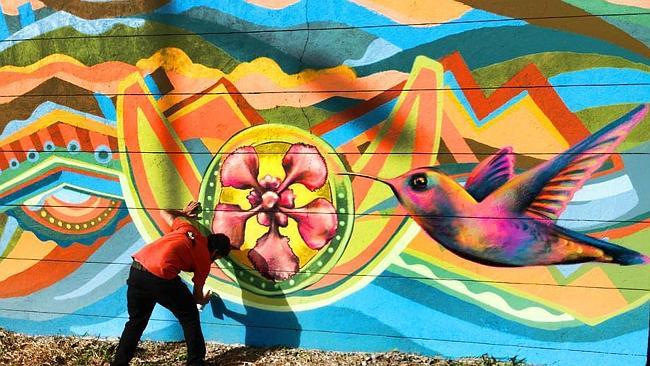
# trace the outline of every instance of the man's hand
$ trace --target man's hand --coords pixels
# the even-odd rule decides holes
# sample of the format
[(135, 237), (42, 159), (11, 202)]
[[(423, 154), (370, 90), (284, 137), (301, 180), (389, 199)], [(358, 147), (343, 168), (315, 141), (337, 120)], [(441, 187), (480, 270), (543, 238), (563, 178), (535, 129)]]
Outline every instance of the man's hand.
[(202, 290), (199, 292), (195, 290), (194, 293), (194, 297), (197, 304), (201, 305), (205, 305), (209, 302), (212, 295), (212, 291), (210, 290), (203, 292)]
[(194, 201), (190, 201), (187, 205), (181, 212), (182, 212), (184, 216), (188, 217), (193, 218), (197, 217), (198, 213), (200, 213), (202, 210), (200, 202)]
[(208, 290), (203, 296), (200, 303), (201, 305), (205, 305), (209, 302), (212, 295), (212, 291), (210, 290)]
[(202, 211), (201, 204), (196, 201), (190, 201), (187, 205), (183, 210), (170, 209), (166, 209), (161, 212), (161, 216), (166, 223), (171, 227), (175, 218), (178, 217), (192, 218), (196, 218), (198, 214)]

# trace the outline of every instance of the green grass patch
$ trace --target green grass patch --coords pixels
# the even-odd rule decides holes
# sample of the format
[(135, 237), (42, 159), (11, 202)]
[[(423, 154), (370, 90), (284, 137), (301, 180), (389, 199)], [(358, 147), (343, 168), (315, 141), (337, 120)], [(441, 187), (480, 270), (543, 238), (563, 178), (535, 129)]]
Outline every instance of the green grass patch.
[[(620, 57), (595, 54), (574, 53), (568, 52), (548, 52), (517, 57), (511, 60), (476, 69), (472, 73), (479, 85), (485, 87), (489, 86), (493, 87), (502, 85), (528, 65), (532, 63), (538, 67), (545, 77), (549, 78), (562, 73), (587, 69), (601, 67), (626, 68), (635, 69), (650, 72), (650, 66), (645, 64), (633, 62)], [(494, 90), (486, 90), (485, 93), (490, 94)]]
[[(136, 29), (123, 25), (117, 25), (110, 30), (96, 37), (89, 37), (71, 27), (67, 27), (43, 34), (39, 37), (21, 42), (7, 49), (0, 53), (0, 66), (10, 65), (21, 66), (30, 65), (52, 54), (64, 54), (72, 57), (87, 65), (94, 65), (109, 61), (119, 61), (134, 64), (141, 59), (145, 58), (164, 48), (175, 47), (182, 50), (195, 62), (230, 73), (239, 62), (221, 49), (206, 41), (199, 36), (177, 28), (153, 22), (148, 22), (143, 26)], [(176, 35), (146, 36), (137, 36), (141, 34), (174, 34)]]
[(335, 113), (316, 107), (309, 107), (301, 108), (285, 106), (279, 106), (274, 108), (266, 109), (258, 111), (267, 122), (272, 123), (285, 124), (294, 126), (302, 129), (307, 130), (331, 116)]
[[(592, 134), (608, 124), (622, 116), (637, 106), (636, 104), (624, 104), (622, 105), (616, 105), (592, 108), (581, 111), (576, 113)], [(650, 112), (644, 118), (620, 145), (617, 150), (622, 151), (628, 150), (635, 147), (644, 142), (650, 141)]]

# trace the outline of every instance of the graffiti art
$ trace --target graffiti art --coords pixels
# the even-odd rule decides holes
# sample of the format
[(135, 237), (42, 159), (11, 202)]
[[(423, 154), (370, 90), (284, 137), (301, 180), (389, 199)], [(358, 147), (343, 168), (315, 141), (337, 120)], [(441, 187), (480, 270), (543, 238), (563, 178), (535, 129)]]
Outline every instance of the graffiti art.
[[(197, 222), (206, 231), (229, 235), (233, 248), (230, 255), (214, 262), (206, 285), (220, 297), (201, 315), (205, 337), (212, 341), (356, 351), (398, 350), (450, 357), (493, 355), (561, 365), (645, 365), (650, 318), (650, 189), (648, 185), (650, 76), (650, 5), (640, 0), (499, 1), (441, 0), (434, 6), (424, 1), (345, 0), (119, 1), (0, 0), (0, 327), (24, 333), (119, 336), (126, 319), (125, 282), (133, 253), (169, 230), (159, 212), (198, 199), (204, 208)], [(157, 307), (144, 337), (159, 340), (178, 340), (183, 334), (170, 313)]]

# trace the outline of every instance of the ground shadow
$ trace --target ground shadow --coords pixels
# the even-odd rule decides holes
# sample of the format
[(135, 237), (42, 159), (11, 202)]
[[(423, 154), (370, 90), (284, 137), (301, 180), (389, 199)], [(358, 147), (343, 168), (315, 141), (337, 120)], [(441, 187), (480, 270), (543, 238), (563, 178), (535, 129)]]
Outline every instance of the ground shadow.
[(206, 359), (206, 365), (210, 366), (229, 365), (235, 365), (254, 364), (265, 356), (269, 351), (268, 349), (242, 346), (239, 346), (218, 354), (215, 354)]

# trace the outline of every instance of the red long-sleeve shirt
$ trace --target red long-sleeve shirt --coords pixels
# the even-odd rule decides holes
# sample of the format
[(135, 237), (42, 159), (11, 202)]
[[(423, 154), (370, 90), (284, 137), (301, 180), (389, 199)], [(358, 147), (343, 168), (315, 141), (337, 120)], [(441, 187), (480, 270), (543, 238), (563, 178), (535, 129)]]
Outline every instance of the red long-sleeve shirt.
[[(149, 244), (133, 255), (134, 259), (141, 264), (150, 272), (158, 277), (165, 279), (173, 279), (182, 271), (194, 273), (193, 280), (194, 286), (203, 287), (210, 270), (211, 260), (207, 240), (192, 224), (183, 218), (178, 217), (173, 220), (171, 231), (160, 238)], [(189, 237), (188, 232), (192, 232), (193, 240)]]

